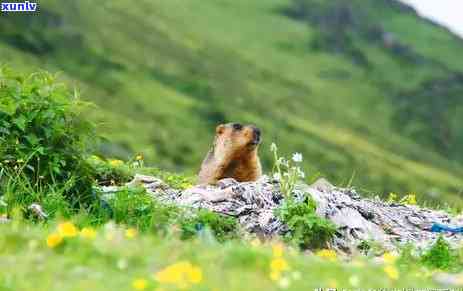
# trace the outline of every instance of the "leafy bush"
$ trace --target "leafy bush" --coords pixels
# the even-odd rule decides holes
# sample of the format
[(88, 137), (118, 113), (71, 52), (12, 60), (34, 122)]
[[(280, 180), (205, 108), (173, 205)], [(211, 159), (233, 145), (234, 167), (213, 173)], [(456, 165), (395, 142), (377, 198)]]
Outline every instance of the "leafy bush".
[(27, 205), (32, 202), (42, 202), (51, 189), (60, 189), (70, 206), (77, 207), (90, 201), (92, 196), (93, 172), (85, 158), (91, 139), (94, 139), (94, 125), (82, 118), (82, 110), (86, 104), (80, 101), (76, 93), (71, 91), (62, 84), (56, 82), (55, 77), (45, 72), (36, 73), (28, 76), (18, 74), (5, 67), (0, 67), (0, 190), (5, 194), (8, 205), (12, 207), (16, 205)]
[(205, 210), (199, 210), (196, 214), (188, 218), (184, 219), (180, 222), (182, 233), (182, 239), (188, 239), (196, 235), (200, 231), (208, 227), (213, 233), (218, 241), (222, 242), (228, 239), (232, 239), (237, 237), (237, 232), (238, 226), (237, 222), (235, 218), (227, 217)]
[(286, 240), (295, 242), (299, 246), (304, 249), (309, 248), (314, 249), (325, 248), (327, 244), (334, 235), (336, 230), (335, 225), (328, 220), (320, 217), (316, 213), (316, 205), (314, 200), (308, 197), (304, 202), (297, 202), (292, 199), (286, 199), (282, 205), (277, 210), (277, 216), (289, 227), (289, 232), (286, 236)]
[(88, 159), (88, 161), (95, 171), (95, 179), (99, 185), (120, 185), (124, 183), (129, 182), (133, 177), (133, 173), (132, 169), (129, 165), (120, 160), (105, 160), (97, 156), (93, 155)]
[(423, 264), (429, 267), (436, 268), (444, 270), (448, 270), (456, 267), (458, 263), (459, 259), (457, 253), (452, 249), (447, 241), (441, 236), (440, 236), (432, 246), (429, 250), (422, 255), (421, 260)]

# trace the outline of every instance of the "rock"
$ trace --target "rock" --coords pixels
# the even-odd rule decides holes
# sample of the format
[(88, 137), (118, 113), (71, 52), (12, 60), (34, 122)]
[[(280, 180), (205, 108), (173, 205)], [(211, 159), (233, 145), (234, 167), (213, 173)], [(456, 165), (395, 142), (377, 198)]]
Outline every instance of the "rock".
[[(399, 246), (407, 243), (411, 243), (419, 247), (426, 247), (440, 235), (430, 231), (430, 226), (434, 223), (457, 225), (462, 222), (462, 217), (454, 218), (442, 211), (429, 209), (411, 205), (393, 204), (383, 202), (378, 199), (361, 198), (354, 189), (337, 188), (322, 178), (312, 185), (300, 184), (296, 185), (294, 193), (296, 201), (302, 201), (307, 194), (317, 202), (317, 214), (332, 221), (337, 227), (337, 234), (333, 240), (332, 245), (335, 249), (350, 253), (361, 243), (365, 241), (373, 241), (381, 244), (387, 249), (394, 250)], [(216, 186), (208, 185), (198, 185), (183, 191), (170, 188), (162, 181), (154, 177), (137, 175), (127, 186), (141, 185), (154, 197), (163, 202), (196, 208), (203, 208), (229, 216), (236, 217), (245, 231), (267, 237), (285, 234), (289, 229), (275, 216), (274, 211), (283, 202), (283, 196), (279, 188), (279, 183), (266, 176), (261, 177), (258, 181), (240, 183), (232, 179), (222, 179)], [(453, 235), (443, 234), (450, 243), (457, 244), (461, 241), (461, 235)]]
[(40, 204), (36, 203), (32, 203), (28, 208), (32, 213), (33, 215), (39, 219), (44, 220), (48, 218), (48, 214), (46, 213), (45, 212)]

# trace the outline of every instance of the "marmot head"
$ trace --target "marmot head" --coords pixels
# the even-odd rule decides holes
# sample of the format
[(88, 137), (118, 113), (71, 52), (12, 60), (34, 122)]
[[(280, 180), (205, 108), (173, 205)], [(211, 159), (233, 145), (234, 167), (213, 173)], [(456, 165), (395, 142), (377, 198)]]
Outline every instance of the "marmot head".
[(247, 152), (251, 152), (255, 150), (261, 142), (261, 131), (256, 126), (252, 125), (243, 125), (239, 123), (229, 123), (225, 124), (217, 125), (216, 131), (216, 135), (214, 144), (216, 149), (223, 153), (225, 153), (237, 155), (241, 155)]

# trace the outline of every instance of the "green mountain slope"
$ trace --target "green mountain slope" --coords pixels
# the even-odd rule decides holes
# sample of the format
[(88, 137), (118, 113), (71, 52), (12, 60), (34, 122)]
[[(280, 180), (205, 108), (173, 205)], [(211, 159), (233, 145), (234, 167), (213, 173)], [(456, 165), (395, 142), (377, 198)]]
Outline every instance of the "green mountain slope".
[(107, 155), (125, 158), (137, 152), (143, 152), (150, 164), (173, 170), (196, 171), (210, 144), (215, 124), (225, 121), (253, 122), (264, 130), (264, 142), (261, 152), (266, 170), (270, 169), (271, 159), (269, 144), (274, 140), (285, 153), (297, 151), (303, 153), (306, 170), (313, 174), (320, 173), (337, 183), (347, 184), (351, 178), (357, 187), (380, 194), (412, 191), (437, 201), (459, 202), (463, 184), (463, 158), (458, 151), (463, 145), (463, 81), (463, 59), (459, 57), (463, 42), (443, 29), (417, 17), (413, 11), (392, 1), (359, 1), (281, 0), (249, 1), (242, 0), (96, 1), (56, 1), (40, 1), (40, 13), (36, 15), (1, 15), (0, 20), (0, 60), (29, 71), (39, 68), (62, 72), (63, 77), (81, 88), (83, 97), (96, 103), (99, 108), (89, 113), (89, 117), (99, 122), (101, 132), (107, 139), (99, 149)]

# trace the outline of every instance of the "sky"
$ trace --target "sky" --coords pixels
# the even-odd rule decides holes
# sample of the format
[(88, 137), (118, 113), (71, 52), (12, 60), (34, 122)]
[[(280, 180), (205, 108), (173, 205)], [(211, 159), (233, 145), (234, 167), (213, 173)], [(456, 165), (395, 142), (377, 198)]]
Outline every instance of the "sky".
[(463, 0), (400, 0), (403, 2), (410, 4), (415, 7), (415, 8), (420, 15), (427, 17), (438, 23), (445, 26), (455, 33), (462, 37), (463, 37)]

